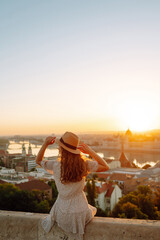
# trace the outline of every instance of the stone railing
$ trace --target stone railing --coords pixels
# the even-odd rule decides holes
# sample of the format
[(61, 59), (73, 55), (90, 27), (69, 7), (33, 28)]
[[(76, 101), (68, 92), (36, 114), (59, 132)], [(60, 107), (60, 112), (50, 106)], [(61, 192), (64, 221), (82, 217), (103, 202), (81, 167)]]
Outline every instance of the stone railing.
[[(84, 240), (160, 240), (160, 221), (142, 220), (133, 220), (123, 219), (105, 218), (95, 217), (86, 227), (85, 231)], [(41, 214), (18, 212), (4, 211), (0, 211), (0, 240), (75, 240), (74, 236), (70, 234), (67, 234), (63, 231), (56, 225), (52, 229), (49, 234), (45, 234), (41, 226), (41, 221), (47, 214)]]

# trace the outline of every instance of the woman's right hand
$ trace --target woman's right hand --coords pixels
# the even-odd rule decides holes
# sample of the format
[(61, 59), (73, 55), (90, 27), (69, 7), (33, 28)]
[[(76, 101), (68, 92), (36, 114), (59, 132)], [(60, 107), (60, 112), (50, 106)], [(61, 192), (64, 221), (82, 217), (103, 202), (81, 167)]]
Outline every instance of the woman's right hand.
[(86, 154), (90, 154), (90, 153), (92, 150), (88, 145), (82, 142), (81, 142), (78, 147), (78, 149), (82, 152)]
[(47, 145), (45, 146), (52, 145), (55, 141), (56, 137), (48, 136), (45, 140), (44, 144)]

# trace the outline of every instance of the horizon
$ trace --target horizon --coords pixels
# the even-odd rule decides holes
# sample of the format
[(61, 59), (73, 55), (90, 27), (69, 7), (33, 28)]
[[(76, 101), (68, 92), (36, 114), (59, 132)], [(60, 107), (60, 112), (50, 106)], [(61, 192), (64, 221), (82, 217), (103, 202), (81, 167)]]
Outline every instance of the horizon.
[(1, 33), (0, 46), (1, 53), (0, 58), (1, 67), (0, 76), (0, 105), (1, 113), (0, 136), (11, 135), (32, 135), (52, 133), (62, 133), (68, 130), (76, 133), (83, 132), (94, 132), (125, 131), (129, 128), (134, 132), (142, 132), (160, 128), (160, 96), (159, 92), (160, 86), (160, 73), (159, 69), (160, 55), (160, 13), (160, 3), (154, 0), (151, 2), (146, 0), (130, 2), (123, 0), (117, 0), (113, 2), (107, 0), (87, 2), (83, 0), (81, 2), (69, 1), (54, 1), (32, 0), (24, 1), (18, 0), (10, 2), (6, 1), (0, 2), (0, 29)]
[[(132, 131), (130, 130), (132, 129), (127, 129), (127, 130), (115, 131), (116, 130), (111, 131), (113, 130), (107, 131), (98, 131), (78, 132), (74, 132), (75, 134), (80, 135), (102, 135), (109, 134), (107, 135), (112, 134), (123, 134), (128, 130), (129, 130), (132, 132), (133, 135), (137, 135), (154, 134), (160, 134), (160, 129), (155, 129), (144, 131)], [(0, 135), (0, 138), (7, 137), (17, 137), (15, 136), (24, 137), (35, 137), (42, 136), (46, 137), (44, 136), (55, 135), (61, 135), (65, 132), (59, 132), (55, 133), (48, 133), (40, 134), (42, 133), (36, 134), (15, 134), (7, 135), (9, 134), (5, 135)]]

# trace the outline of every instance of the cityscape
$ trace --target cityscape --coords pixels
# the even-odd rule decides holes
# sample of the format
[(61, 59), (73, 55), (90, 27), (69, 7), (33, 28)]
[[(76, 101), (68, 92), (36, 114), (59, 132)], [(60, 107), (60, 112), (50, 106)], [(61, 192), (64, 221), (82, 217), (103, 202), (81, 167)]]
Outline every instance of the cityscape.
[[(80, 134), (79, 136), (81, 141), (86, 143), (92, 148), (107, 162), (109, 169), (107, 172), (95, 173), (89, 175), (88, 179), (89, 179), (96, 175), (95, 181), (96, 191), (95, 206), (104, 211), (108, 210), (105, 216), (109, 215), (122, 197), (129, 193), (137, 190), (138, 186), (149, 186), (153, 192), (159, 191), (160, 187), (160, 130), (143, 133), (132, 133), (130, 129), (125, 132), (116, 132), (99, 134)], [(50, 199), (52, 199), (52, 188), (47, 184), (51, 181), (54, 181), (54, 177), (48, 173), (42, 168), (36, 164), (36, 157), (41, 146), (46, 137), (47, 136), (24, 136), (17, 135), (9, 137), (0, 137), (0, 184), (10, 183), (13, 184), (22, 190), (32, 191), (36, 189), (39, 191), (46, 191)], [(58, 156), (58, 147), (56, 143), (53, 145), (49, 146), (45, 154), (44, 159), (47, 160), (56, 159)], [(39, 183), (43, 180), (44, 187)], [(60, 135), (51, 134), (53, 136), (60, 137)], [(87, 197), (87, 188), (85, 187), (85, 191)]]

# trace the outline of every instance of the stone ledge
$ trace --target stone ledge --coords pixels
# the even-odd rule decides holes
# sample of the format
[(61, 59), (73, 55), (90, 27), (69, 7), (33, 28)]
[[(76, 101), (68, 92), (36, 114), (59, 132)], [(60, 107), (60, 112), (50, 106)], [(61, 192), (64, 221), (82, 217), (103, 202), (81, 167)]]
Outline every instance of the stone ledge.
[[(146, 240), (160, 240), (160, 221), (142, 220), (123, 219), (111, 218), (105, 218), (95, 217), (86, 227), (85, 231), (84, 240)], [(62, 240), (73, 240), (75, 239), (73, 234), (67, 234), (63, 231), (56, 225), (52, 229), (48, 235), (43, 230), (41, 226), (41, 221), (47, 214), (43, 214), (20, 212), (4, 211), (0, 211), (0, 240)]]

